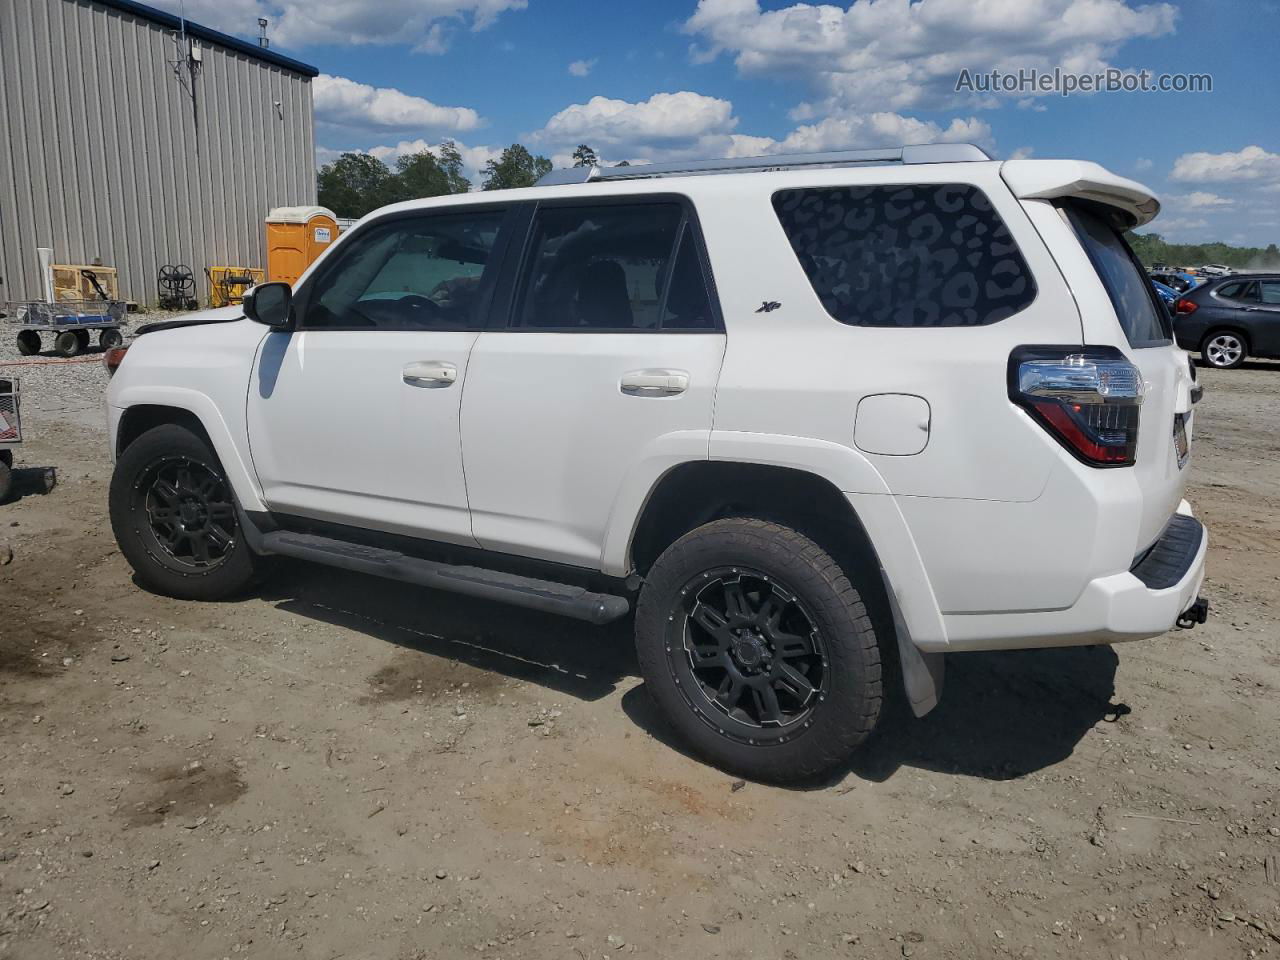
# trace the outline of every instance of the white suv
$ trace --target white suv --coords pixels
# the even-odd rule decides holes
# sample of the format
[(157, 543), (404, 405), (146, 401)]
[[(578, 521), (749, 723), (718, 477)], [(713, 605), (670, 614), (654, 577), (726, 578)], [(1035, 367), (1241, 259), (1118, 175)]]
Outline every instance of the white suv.
[(244, 589), (272, 553), (602, 622), (627, 615), (634, 602), (636, 643), (647, 689), (681, 736), (710, 761), (753, 778), (809, 778), (845, 761), (874, 728), (893, 673), (919, 715), (938, 700), (944, 653), (1108, 642), (1149, 637), (1203, 620), (1204, 531), (1183, 499), (1196, 375), (1121, 231), (1148, 222), (1160, 208), (1149, 190), (1088, 162), (990, 159), (974, 146), (935, 145), (881, 151), (558, 171), (534, 188), (407, 201), (372, 213), (336, 242), (295, 285), (262, 284), (236, 309), (141, 330), (110, 385), (109, 413), (116, 468), (109, 505), (118, 543), (144, 585), (172, 596), (210, 600)]

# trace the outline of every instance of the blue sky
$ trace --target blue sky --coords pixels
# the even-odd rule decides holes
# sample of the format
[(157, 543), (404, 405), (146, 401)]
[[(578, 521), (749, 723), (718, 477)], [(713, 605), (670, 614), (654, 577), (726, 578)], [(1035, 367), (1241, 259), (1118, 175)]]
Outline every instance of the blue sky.
[[(942, 139), (976, 141), (997, 156), (1089, 158), (1154, 187), (1165, 203), (1154, 230), (1179, 241), (1214, 240), (1260, 245), (1280, 241), (1280, 1), (1200, 0), (1142, 3), (1128, 0), (876, 0), (823, 5), (762, 0), (649, 0), (640, 4), (568, 0), (162, 0), (158, 5), (235, 34), (255, 36), (257, 15), (269, 18), (273, 48), (319, 67), (315, 90), (319, 161), (345, 150), (368, 150), (385, 159), (454, 138), (472, 171), (513, 140), (564, 163), (577, 142), (591, 143), (607, 162), (848, 148)], [(1212, 93), (1099, 93), (1067, 97), (955, 93), (957, 72), (1021, 67), (1089, 72), (1106, 68), (1212, 75)]]

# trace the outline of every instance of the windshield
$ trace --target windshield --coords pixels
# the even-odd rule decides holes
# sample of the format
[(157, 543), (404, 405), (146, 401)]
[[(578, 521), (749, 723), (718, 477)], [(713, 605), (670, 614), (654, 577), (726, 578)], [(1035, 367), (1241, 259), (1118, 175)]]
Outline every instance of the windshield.
[(1099, 207), (1078, 202), (1064, 205), (1066, 214), (1109, 295), (1128, 342), (1134, 347), (1161, 345), (1171, 340), (1171, 322), (1167, 311), (1155, 297), (1141, 265), (1120, 232)]

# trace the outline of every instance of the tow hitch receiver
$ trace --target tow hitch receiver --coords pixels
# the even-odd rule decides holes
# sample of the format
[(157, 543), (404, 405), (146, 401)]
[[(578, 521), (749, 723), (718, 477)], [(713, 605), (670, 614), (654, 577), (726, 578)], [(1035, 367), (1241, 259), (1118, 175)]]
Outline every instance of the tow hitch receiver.
[(1194, 603), (1179, 615), (1177, 622), (1177, 626), (1184, 629), (1190, 629), (1207, 621), (1209, 606), (1208, 600), (1199, 596)]

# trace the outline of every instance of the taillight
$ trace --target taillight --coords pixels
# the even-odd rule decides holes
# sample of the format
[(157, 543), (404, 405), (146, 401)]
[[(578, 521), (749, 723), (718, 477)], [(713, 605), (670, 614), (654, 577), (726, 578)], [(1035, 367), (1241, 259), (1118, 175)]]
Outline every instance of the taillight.
[(129, 348), (125, 346), (113, 347), (106, 350), (103, 355), (103, 365), (107, 370), (109, 375), (113, 375), (123, 361), (126, 354)]
[(1198, 304), (1191, 300), (1186, 298), (1179, 298), (1175, 305), (1175, 313), (1178, 315), (1185, 315), (1193, 312), (1198, 308)]
[(1009, 369), (1009, 396), (1076, 457), (1092, 467), (1132, 466), (1135, 461), (1144, 386), (1141, 371), (1114, 347), (1022, 347), (1012, 352)]

